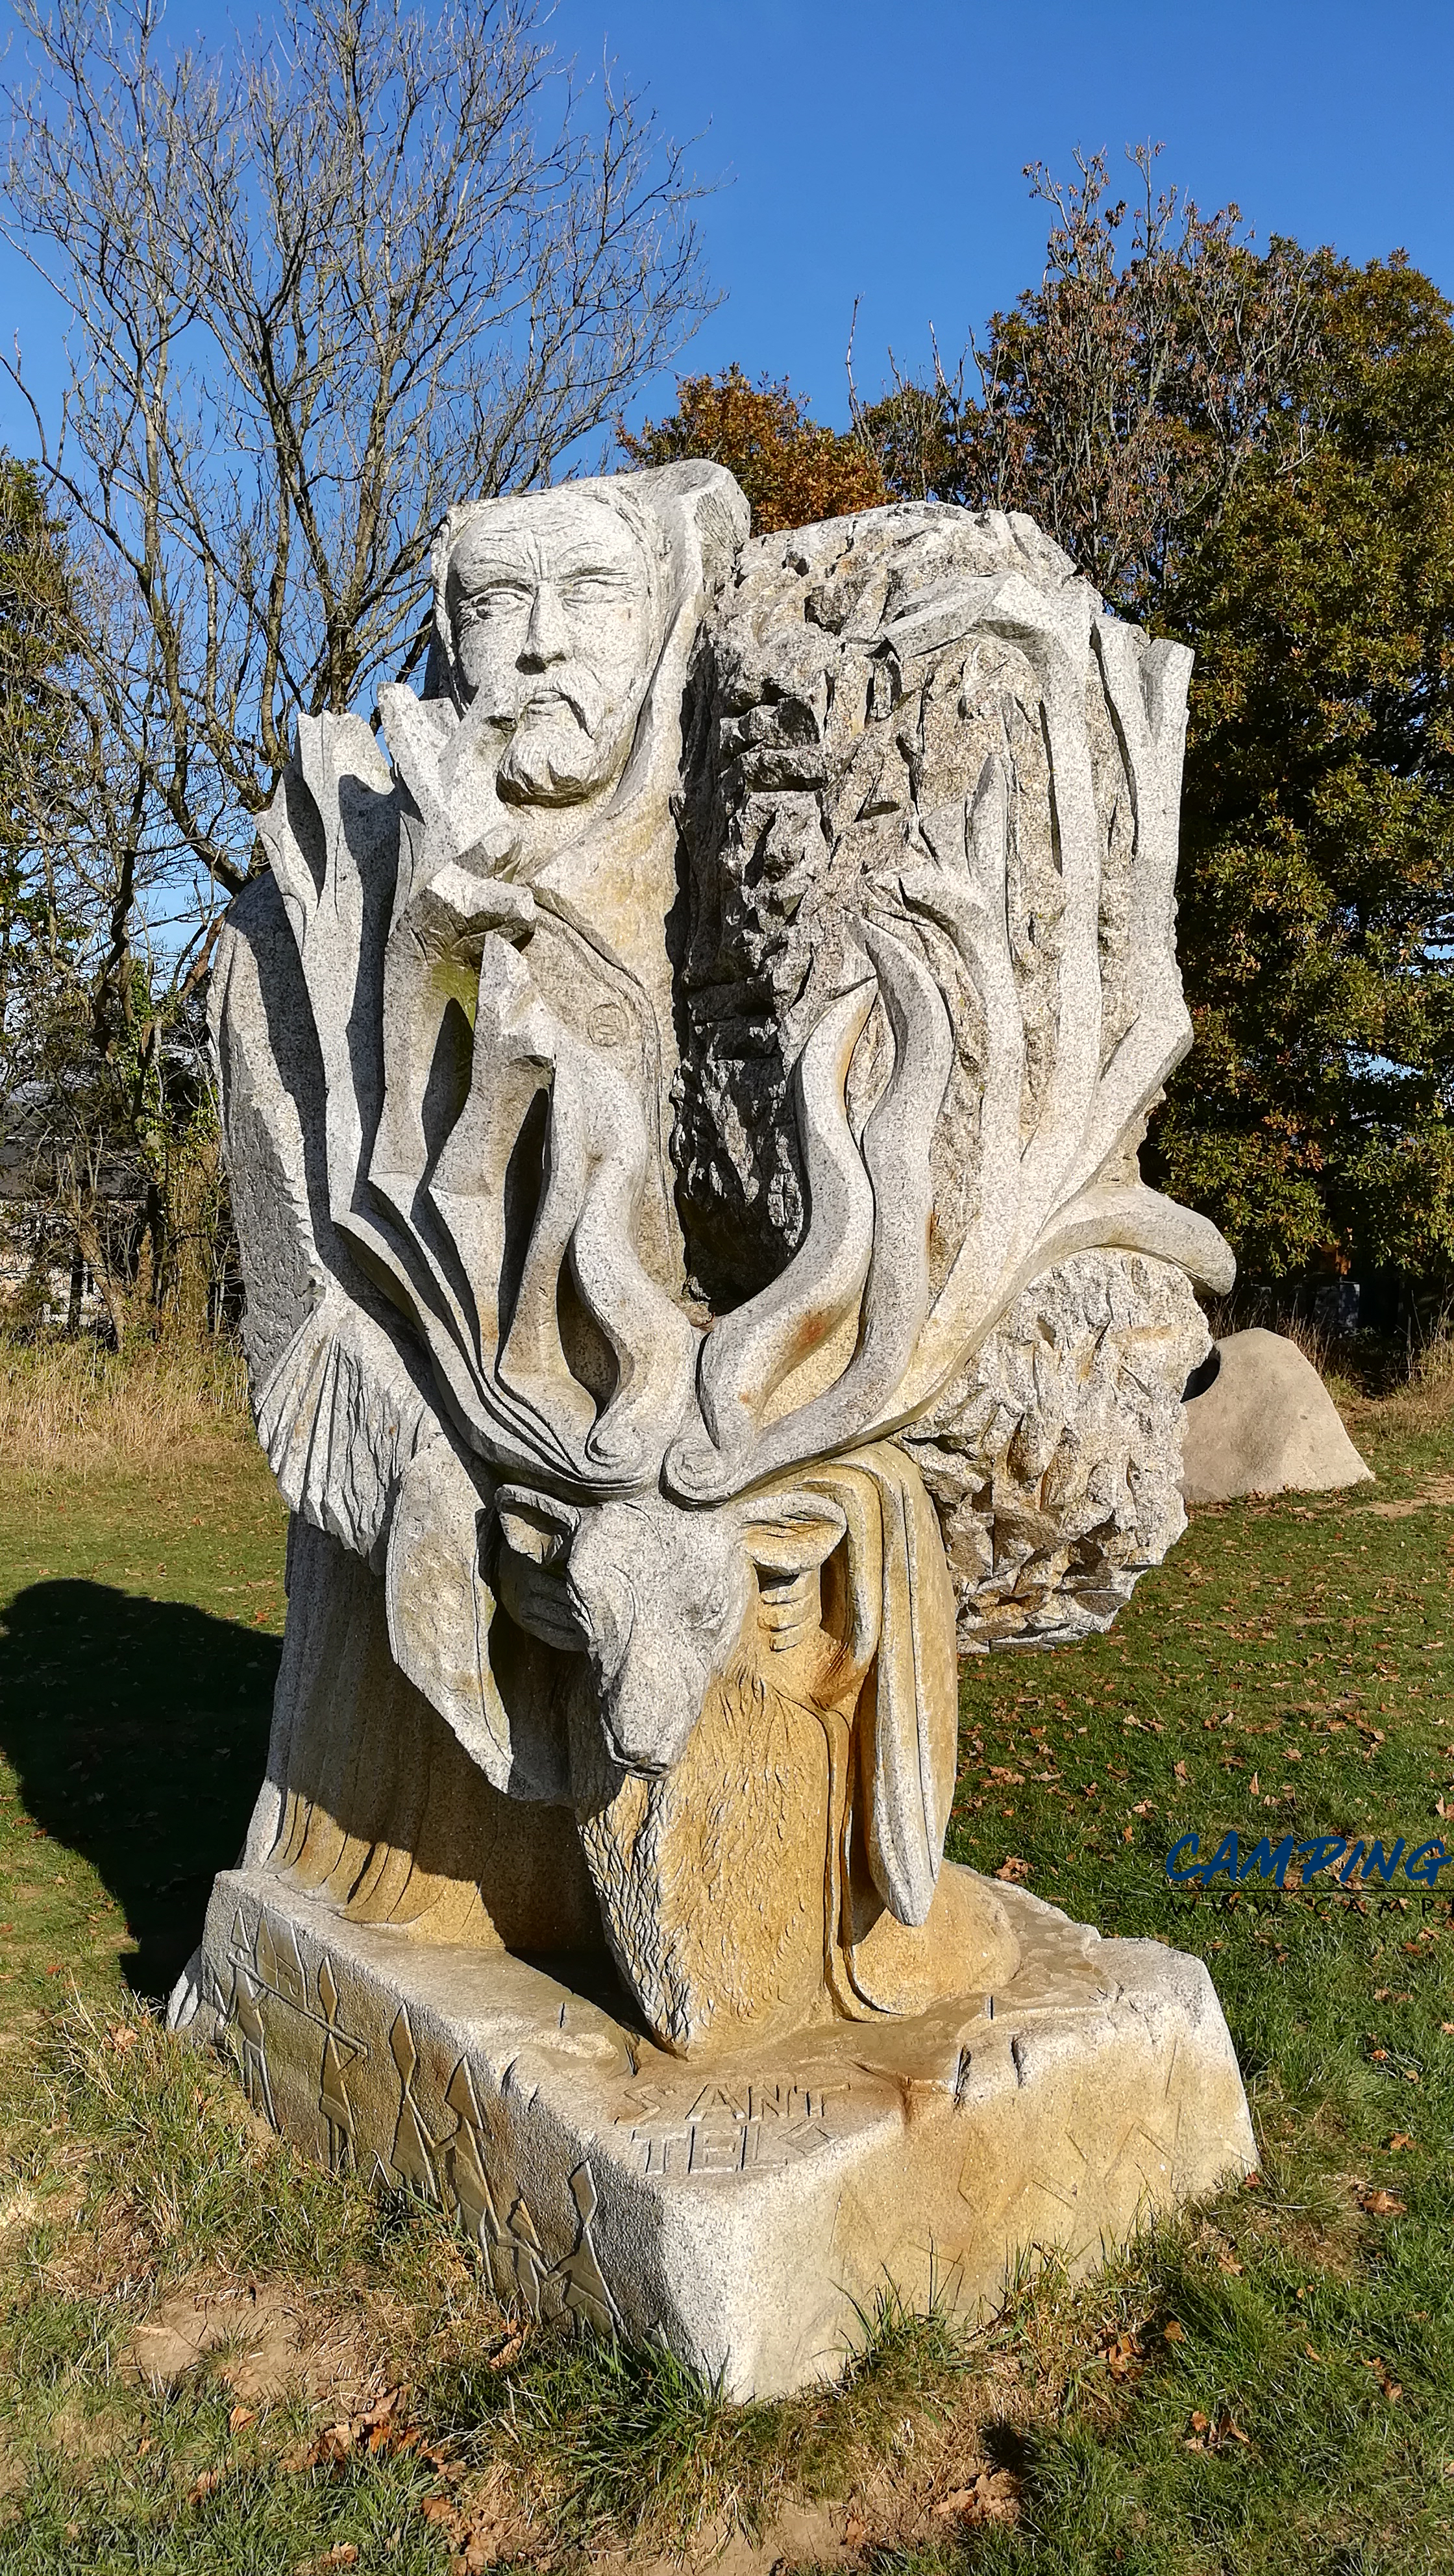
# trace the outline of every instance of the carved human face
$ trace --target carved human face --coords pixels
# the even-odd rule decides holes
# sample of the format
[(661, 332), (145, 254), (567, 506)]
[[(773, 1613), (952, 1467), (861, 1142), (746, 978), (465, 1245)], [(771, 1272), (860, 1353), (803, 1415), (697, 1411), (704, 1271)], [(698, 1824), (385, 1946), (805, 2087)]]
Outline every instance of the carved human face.
[(585, 495), (566, 492), (493, 505), (464, 526), (450, 559), (446, 603), (454, 637), (457, 669), (476, 720), (511, 729), (497, 775), (498, 792), (508, 803), (556, 805), (575, 803), (611, 782), (622, 767), (648, 677), (654, 638), (651, 587), (647, 564), (631, 528), (615, 509)]

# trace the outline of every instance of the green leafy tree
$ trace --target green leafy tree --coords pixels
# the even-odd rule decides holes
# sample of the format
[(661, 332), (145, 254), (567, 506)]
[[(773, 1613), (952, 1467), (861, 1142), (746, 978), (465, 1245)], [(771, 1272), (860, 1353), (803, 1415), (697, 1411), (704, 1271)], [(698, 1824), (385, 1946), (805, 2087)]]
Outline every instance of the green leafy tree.
[[(1418, 1278), (1444, 1280), (1454, 1268), (1454, 346), (1450, 306), (1427, 280), (1398, 258), (1361, 269), (1329, 263), (1306, 393), (1252, 459), (1200, 543), (1183, 548), (1154, 622), (1197, 648), (1183, 816), (1180, 939), (1198, 1041), (1153, 1128), (1151, 1158), (1169, 1185), (1218, 1217), (1253, 1276), (1386, 1265)], [(1302, 436), (1297, 413), (1318, 420), (1316, 437)]]
[(1083, 162), (1071, 188), (1028, 173), (1053, 214), (1043, 283), (993, 322), (953, 378), (900, 382), (857, 420), (895, 489), (1035, 515), (1122, 612), (1196, 649), (1183, 804), (1179, 945), (1197, 1041), (1151, 1125), (1147, 1173), (1218, 1219), (1250, 1278), (1273, 1279), (1387, 1265), (1425, 1281), (1454, 1271), (1454, 339), (1447, 300), (1400, 255), (1361, 267), (1283, 239), (1257, 251), (1232, 206), (1210, 218), (1154, 181), (1154, 154), (1139, 153), (1136, 203), (1109, 203), (1104, 161)]

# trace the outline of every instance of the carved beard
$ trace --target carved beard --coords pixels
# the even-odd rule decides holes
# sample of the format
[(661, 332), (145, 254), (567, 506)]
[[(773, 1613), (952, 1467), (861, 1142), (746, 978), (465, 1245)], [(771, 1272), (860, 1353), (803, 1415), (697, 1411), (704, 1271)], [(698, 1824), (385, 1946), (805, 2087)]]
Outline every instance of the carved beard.
[(612, 724), (601, 684), (583, 667), (574, 666), (557, 676), (521, 712), (497, 773), (497, 794), (507, 803), (567, 804), (583, 799), (609, 779), (625, 728), (624, 709)]

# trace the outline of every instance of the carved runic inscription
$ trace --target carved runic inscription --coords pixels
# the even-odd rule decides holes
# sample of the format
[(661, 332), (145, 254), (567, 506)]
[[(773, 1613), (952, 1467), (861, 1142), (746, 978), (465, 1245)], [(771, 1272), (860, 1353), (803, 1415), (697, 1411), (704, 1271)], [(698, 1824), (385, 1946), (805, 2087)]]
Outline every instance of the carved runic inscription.
[(558, 2285), (563, 2308), (579, 2323), (605, 2335), (620, 2327), (619, 2313), (596, 2256), (591, 2230), (598, 2206), (596, 2188), (589, 2161), (583, 2161), (570, 2176), (570, 2189), (577, 2209), (578, 2229), (576, 2246), (552, 2275), (552, 2286)]
[(461, 2058), (444, 2096), (459, 2125), (444, 2149), (446, 2177), (465, 2230), (487, 2252), (502, 2236), (485, 2161), (485, 2128), (468, 2062)]
[(322, 2035), (318, 2106), (327, 2130), (330, 2168), (337, 2174), (356, 2170), (354, 2114), (345, 2079), (347, 2065), (369, 2059), (368, 2041), (338, 2025), (340, 1997), (333, 1966), (325, 1954), (318, 1968), (315, 2002), (310, 2000), (308, 1975), (294, 1929), (278, 1931), (261, 1908), (251, 1936), (240, 1907), (234, 1917), (229, 1952), (233, 1973), (232, 2021), (236, 2031), (243, 2081), (252, 2105), (277, 2126), (266, 2048), (265, 2006), (279, 2007), (313, 2025)]
[(367, 2056), (366, 2044), (338, 2028), (339, 1992), (330, 1960), (325, 1955), (319, 1966), (317, 1982), (318, 2003), (325, 2025), (320, 2074), (319, 2106), (328, 2131), (330, 2168), (337, 2176), (357, 2171), (353, 2110), (344, 2076), (349, 2059)]
[(296, 1931), (289, 1927), (279, 1936), (265, 1911), (260, 1910), (254, 1944), (254, 1966), (259, 1983), (266, 1991), (295, 2010), (308, 2013), (307, 1980), (298, 1945)]
[(413, 2087), (419, 2061), (406, 2006), (399, 2007), (390, 2035), (390, 2050), (400, 2078), (401, 2095), (391, 2156), (395, 2176), (408, 2188), (437, 2203), (441, 2196), (432, 2142), (414, 2097)]
[(767, 2078), (732, 2085), (708, 2084), (687, 2106), (656, 2088), (645, 2088), (632, 2099), (638, 2107), (619, 2118), (642, 2153), (642, 2173), (672, 2178), (726, 2175), (798, 2161), (829, 2144), (833, 2135), (828, 2108), (830, 2099), (847, 2095), (848, 2084), (801, 2085), (789, 2079)]
[(244, 2086), (251, 2106), (277, 2127), (266, 2055), (266, 2033), (260, 2007), (260, 1992), (246, 1968), (240, 1966), (235, 1969), (233, 2015), (238, 2037)]
[(302, 1986), (303, 1974), (294, 1939), (286, 1970), (280, 1961), (276, 1943), (265, 1914), (260, 1914), (250, 1943), (240, 1908), (235, 1915), (230, 1956), (234, 1971), (232, 2016), (237, 2034), (243, 2082), (250, 2104), (274, 2126), (278, 2125), (267, 2058), (263, 2002), (266, 1995), (288, 2003)]
[(559, 2322), (567, 2314), (578, 2324), (606, 2335), (619, 2327), (619, 2312), (596, 2253), (592, 2231), (599, 2199), (588, 2159), (568, 2177), (577, 2217), (576, 2244), (560, 2262), (552, 2266), (543, 2252), (535, 2222), (510, 2161), (489, 2134), (468, 2061), (460, 2059), (444, 2096), (457, 2121), (456, 2131), (443, 2147), (443, 2170), (463, 2224), (488, 2257), (496, 2295), (533, 2318)]

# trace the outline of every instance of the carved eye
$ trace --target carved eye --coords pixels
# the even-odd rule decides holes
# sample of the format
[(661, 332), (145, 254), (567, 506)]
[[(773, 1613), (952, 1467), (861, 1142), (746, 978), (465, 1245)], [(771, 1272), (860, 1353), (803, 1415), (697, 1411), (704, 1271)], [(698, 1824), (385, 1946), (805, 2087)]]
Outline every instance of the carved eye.
[(526, 603), (529, 595), (517, 584), (502, 582), (469, 593), (460, 600), (457, 610), (457, 623), (461, 628), (486, 622)]
[(561, 586), (563, 596), (574, 605), (586, 605), (617, 598), (630, 599), (630, 585), (621, 575), (611, 572), (579, 574), (568, 579)]
[(502, 1487), (496, 1498), (496, 1513), (504, 1543), (518, 1556), (542, 1568), (559, 1567), (579, 1526), (579, 1513), (545, 1496), (538, 1496), (527, 1489)]

